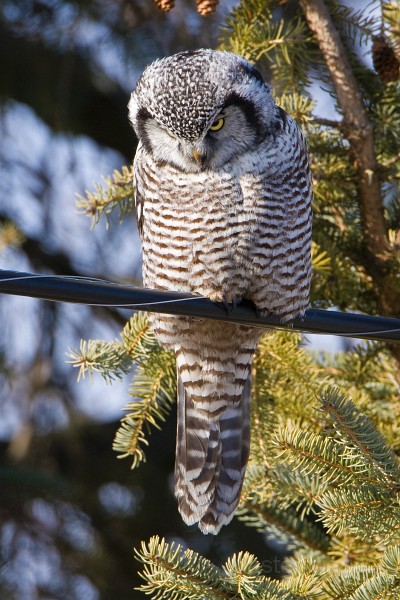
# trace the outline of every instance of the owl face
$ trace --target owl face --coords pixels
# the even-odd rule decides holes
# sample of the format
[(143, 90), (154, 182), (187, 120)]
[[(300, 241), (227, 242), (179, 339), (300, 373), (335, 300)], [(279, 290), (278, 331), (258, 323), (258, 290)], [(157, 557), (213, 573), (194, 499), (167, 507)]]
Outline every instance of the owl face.
[(193, 52), (184, 52), (156, 61), (147, 67), (140, 79), (129, 103), (129, 115), (138, 138), (156, 161), (169, 163), (186, 172), (197, 172), (209, 169), (218, 170), (256, 148), (274, 128), (276, 107), (270, 93), (270, 89), (256, 69), (242, 57), (226, 52), (207, 50), (198, 50)]

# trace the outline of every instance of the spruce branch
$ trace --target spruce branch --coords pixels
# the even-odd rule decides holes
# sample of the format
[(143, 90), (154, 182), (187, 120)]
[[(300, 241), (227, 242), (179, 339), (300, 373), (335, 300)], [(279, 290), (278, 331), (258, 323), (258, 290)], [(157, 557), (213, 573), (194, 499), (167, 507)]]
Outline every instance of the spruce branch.
[(308, 514), (316, 512), (316, 503), (318, 498), (325, 492), (329, 485), (325, 478), (317, 475), (307, 475), (306, 473), (282, 463), (277, 463), (271, 473), (271, 480), (273, 481), (275, 497), (279, 499), (281, 508), (290, 507), (294, 507), (296, 511), (302, 519)]
[(397, 0), (389, 1), (391, 0), (381, 0), (382, 14), (382, 25), (384, 30), (388, 33), (398, 60), (400, 63), (400, 7)]
[(322, 585), (322, 587), (324, 598), (335, 600), (347, 600), (367, 581), (376, 575), (376, 568), (371, 566), (361, 565), (356, 565), (358, 566), (350, 567), (337, 573), (332, 574), (326, 578)]
[(400, 531), (400, 508), (397, 496), (393, 492), (375, 487), (363, 486), (359, 488), (353, 486), (346, 488), (340, 488), (329, 490), (318, 499), (318, 505), (321, 510), (320, 518), (329, 533), (339, 535), (347, 533), (357, 538), (371, 542), (379, 538), (388, 543), (392, 540), (398, 540)]
[(331, 573), (322, 583), (322, 598), (338, 600), (347, 600), (396, 599), (400, 598), (398, 592), (400, 584), (399, 567), (400, 550), (398, 544), (386, 549), (385, 551), (373, 565), (362, 565), (352, 566), (338, 572)]
[(155, 599), (195, 599), (209, 597), (210, 593), (215, 600), (231, 598), (237, 598), (236, 594), (228, 590), (225, 584), (223, 572), (206, 559), (190, 549), (184, 550), (181, 545), (173, 543), (169, 545), (164, 539), (154, 536), (149, 541), (147, 545), (142, 541), (140, 552), (135, 549), (135, 557), (145, 565), (140, 575), (146, 583), (137, 588), (147, 594), (152, 594)]
[(382, 561), (382, 567), (389, 575), (393, 575), (400, 580), (400, 544), (395, 544), (397, 545), (386, 547), (384, 555)]
[(164, 422), (176, 398), (176, 381), (175, 362), (173, 354), (161, 348), (154, 335), (150, 330), (147, 315), (139, 312), (133, 315), (125, 327), (122, 334), (124, 348), (136, 366), (135, 374), (129, 392), (135, 400), (127, 404), (124, 409), (127, 413), (121, 421), (121, 425), (116, 434), (113, 445), (113, 449), (120, 454), (119, 459), (129, 456), (133, 457), (132, 469), (136, 467), (139, 463), (145, 460), (143, 446), (148, 444), (146, 437), (152, 427), (160, 428), (160, 422)]
[(336, 26), (339, 30), (343, 38), (354, 44), (362, 45), (373, 37), (379, 33), (379, 22), (376, 17), (364, 8), (357, 10), (353, 7), (345, 6), (339, 2), (329, 2), (329, 11)]
[(6, 220), (2, 222), (0, 220), (0, 254), (4, 252), (7, 248), (18, 248), (25, 242), (25, 237), (16, 225), (16, 224), (9, 220)]
[(257, 598), (266, 581), (260, 562), (254, 556), (247, 552), (239, 552), (228, 559), (224, 565), (223, 570), (228, 580), (234, 581), (240, 598)]
[(330, 255), (324, 250), (315, 242), (313, 241), (311, 251), (311, 257), (314, 276), (315, 274), (322, 275), (328, 275), (332, 272), (331, 266), (332, 260)]
[[(375, 129), (375, 144), (380, 166), (380, 180), (396, 180), (398, 170), (398, 157), (400, 149), (400, 82), (394, 82), (386, 85), (375, 97), (375, 101), (370, 109), (370, 113)], [(397, 160), (397, 164), (392, 162), (395, 156)]]
[[(354, 482), (358, 477), (361, 466), (360, 461), (355, 462), (354, 457), (348, 458), (341, 453), (339, 445), (331, 438), (321, 436), (309, 431), (288, 426), (277, 430), (274, 441), (279, 452), (278, 456), (294, 469), (306, 476), (323, 477), (324, 485), (343, 484), (349, 484)], [(365, 477), (365, 481), (370, 481), (369, 477)]]
[(96, 184), (96, 192), (85, 191), (85, 196), (78, 195), (76, 205), (80, 213), (84, 214), (92, 219), (92, 228), (99, 222), (100, 218), (104, 215), (107, 221), (107, 226), (109, 226), (109, 216), (114, 209), (118, 208), (121, 220), (125, 215), (131, 211), (134, 205), (133, 178), (133, 167), (123, 166), (121, 173), (116, 169), (111, 177), (104, 178), (104, 185)]
[(135, 557), (145, 565), (140, 575), (146, 582), (137, 589), (156, 599), (191, 600), (207, 599), (220, 600), (230, 599), (235, 600), (306, 600), (309, 596), (302, 595), (298, 592), (294, 593), (278, 582), (266, 577), (263, 573), (262, 566), (255, 557), (247, 552), (241, 552), (229, 558), (221, 569), (195, 552), (189, 549), (184, 550), (182, 546), (174, 543), (169, 544), (163, 539), (155, 536), (150, 539), (148, 544), (142, 542), (140, 551), (135, 549)]
[[(301, 337), (291, 332), (281, 332), (265, 336), (260, 342), (255, 359), (255, 364), (258, 370), (257, 377), (259, 381), (259, 390), (260, 398), (274, 396), (276, 403), (282, 401), (282, 409), (285, 410), (289, 390), (299, 390), (300, 393), (293, 398), (301, 413), (305, 401), (309, 401), (316, 393), (324, 377), (323, 370), (313, 362), (307, 351), (299, 345)], [(303, 385), (299, 389), (299, 380)]]
[(367, 474), (375, 479), (377, 485), (381, 485), (396, 491), (400, 489), (400, 472), (399, 463), (394, 453), (388, 446), (382, 435), (378, 432), (371, 420), (362, 413), (350, 400), (346, 400), (336, 389), (332, 388), (326, 390), (321, 398), (322, 408), (329, 416), (338, 437), (344, 446), (343, 457), (351, 460), (358, 472)]
[(263, 403), (259, 397), (258, 374), (256, 364), (253, 364), (252, 371), (252, 392), (251, 403), (252, 437), (251, 451), (258, 456), (265, 469), (270, 468), (270, 463), (268, 451), (265, 441), (268, 437), (268, 432), (271, 428), (271, 422), (265, 418), (266, 410)]
[(132, 469), (137, 467), (145, 458), (143, 446), (148, 444), (146, 433), (150, 433), (150, 426), (160, 429), (160, 422), (164, 422), (175, 399), (175, 386), (169, 371), (165, 372), (163, 365), (159, 365), (157, 370), (155, 367), (151, 376), (146, 372), (146, 368), (141, 365), (137, 368), (130, 390), (130, 395), (136, 399), (128, 404), (122, 409), (128, 413), (121, 420), (121, 424), (116, 433), (112, 448), (119, 453), (119, 458), (133, 457)]
[(398, 587), (400, 582), (399, 578), (394, 576), (390, 576), (384, 573), (380, 573), (366, 580), (352, 595), (349, 600), (379, 600), (382, 598), (386, 598), (389, 600), (396, 600), (400, 596), (395, 591)]
[(226, 26), (222, 29), (221, 42), (223, 48), (244, 56), (255, 63), (264, 59), (268, 63), (268, 67), (272, 72), (275, 86), (282, 90), (288, 89), (297, 92), (303, 92), (309, 80), (309, 65), (314, 64), (316, 56), (306, 24), (301, 15), (289, 19), (285, 19), (275, 13), (279, 2), (272, 0), (242, 0), (227, 19)]
[(299, 556), (289, 575), (283, 581), (283, 585), (293, 593), (304, 596), (309, 600), (316, 600), (321, 597), (321, 585), (326, 575), (326, 569), (318, 569), (318, 566), (312, 554), (309, 557)]
[(288, 550), (292, 550), (305, 545), (307, 548), (321, 552), (326, 552), (329, 545), (329, 539), (315, 523), (300, 516), (294, 508), (281, 508), (280, 503), (271, 501), (268, 503), (261, 503), (257, 497), (251, 498), (251, 497), (241, 502), (236, 514), (239, 519), (249, 526), (255, 527), (260, 531), (266, 534), (268, 539), (279, 539), (281, 543), (285, 543)]
[(315, 102), (305, 95), (300, 94), (296, 92), (292, 92), (280, 96), (276, 95), (275, 98), (276, 104), (282, 108), (296, 120), (299, 125), (307, 129), (309, 123), (314, 120), (312, 113), (314, 109)]
[(86, 372), (92, 380), (94, 371), (100, 373), (106, 382), (109, 383), (116, 379), (120, 379), (132, 369), (132, 362), (123, 345), (118, 342), (106, 342), (102, 340), (81, 340), (79, 350), (73, 350), (70, 348), (67, 354), (71, 359), (66, 362), (79, 369), (78, 376), (78, 381), (85, 378)]
[(151, 349), (160, 348), (153, 334), (150, 329), (150, 325), (147, 314), (141, 311), (134, 313), (124, 326), (122, 333), (122, 338), (126, 351), (130, 356), (132, 360), (144, 358)]
[(251, 594), (246, 595), (242, 594), (237, 597), (246, 600), (254, 600), (258, 599), (263, 600), (307, 600), (307, 597), (299, 594), (293, 593), (285, 588), (277, 582), (271, 579), (266, 579), (265, 581), (256, 594)]

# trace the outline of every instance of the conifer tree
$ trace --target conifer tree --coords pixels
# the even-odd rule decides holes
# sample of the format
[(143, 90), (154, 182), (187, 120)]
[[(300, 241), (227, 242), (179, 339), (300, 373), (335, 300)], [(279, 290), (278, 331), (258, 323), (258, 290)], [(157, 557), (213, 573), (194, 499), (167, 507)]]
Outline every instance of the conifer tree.
[[(299, 334), (279, 331), (264, 336), (255, 359), (252, 401), (252, 441), (249, 465), (237, 517), (249, 525), (285, 542), (291, 555), (285, 561), (285, 575), (277, 582), (264, 573), (261, 559), (243, 551), (233, 556), (219, 567), (194, 552), (153, 536), (134, 552), (142, 565), (143, 591), (155, 598), (367, 599), (400, 597), (400, 346), (363, 342), (350, 351), (333, 355), (306, 351)], [(312, 306), (400, 317), (400, 83), (400, 3), (382, 0), (356, 11), (335, 0), (302, 0), (298, 3), (275, 0), (242, 0), (228, 17), (221, 33), (221, 48), (241, 54), (269, 73), (279, 103), (305, 130), (310, 151), (315, 191), (314, 212)], [(134, 367), (130, 403), (114, 441), (115, 450), (137, 465), (144, 459), (149, 428), (160, 427), (175, 398), (174, 357), (157, 344), (144, 313), (135, 313), (126, 325), (118, 342), (92, 341), (73, 354), (71, 361), (82, 373), (99, 371), (107, 381)], [(79, 200), (80, 209), (96, 221), (118, 206), (123, 214), (132, 207), (131, 170), (128, 166), (95, 192)], [(317, 81), (331, 94), (336, 110), (335, 118), (320, 117), (308, 92), (311, 81)], [(374, 70), (364, 64), (365, 50), (373, 53)]]

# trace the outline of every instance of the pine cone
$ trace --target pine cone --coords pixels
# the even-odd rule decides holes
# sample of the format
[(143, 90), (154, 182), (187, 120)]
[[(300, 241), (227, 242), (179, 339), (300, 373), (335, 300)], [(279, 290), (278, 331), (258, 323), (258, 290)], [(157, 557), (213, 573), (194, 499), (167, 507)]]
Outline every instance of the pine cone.
[(398, 80), (400, 76), (400, 64), (393, 49), (389, 44), (387, 40), (384, 36), (380, 36), (373, 39), (372, 54), (373, 64), (374, 68), (377, 73), (379, 78), (383, 83), (387, 83)]
[(164, 12), (168, 12), (169, 11), (174, 7), (175, 1), (176, 0), (154, 0), (154, 2), (158, 8)]
[(197, 9), (199, 13), (203, 16), (207, 16), (214, 12), (216, 9), (219, 0), (196, 0)]

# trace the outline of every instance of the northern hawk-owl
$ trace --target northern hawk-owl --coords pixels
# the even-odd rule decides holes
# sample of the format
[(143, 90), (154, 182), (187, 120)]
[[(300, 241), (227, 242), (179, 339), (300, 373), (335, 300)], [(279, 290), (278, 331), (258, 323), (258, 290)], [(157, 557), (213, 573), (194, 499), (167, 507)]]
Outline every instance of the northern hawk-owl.
[[(275, 104), (270, 88), (258, 71), (244, 58), (228, 52), (203, 49), (183, 52), (155, 61), (147, 67), (139, 80), (129, 103), (130, 120), (140, 141), (134, 163), (134, 180), (138, 222), (142, 242), (144, 286), (152, 288), (190, 292), (232, 305), (244, 299), (252, 300), (260, 313), (274, 313), (284, 323), (305, 312), (309, 301), (311, 225), (311, 180), (305, 144), (301, 131), (291, 117)], [(238, 503), (249, 454), (250, 420), (251, 363), (262, 329), (237, 324), (157, 314), (151, 314), (151, 324), (160, 343), (174, 350), (176, 356), (178, 397), (175, 490), (181, 514), (187, 524), (197, 523), (202, 532), (215, 534), (231, 520)]]

